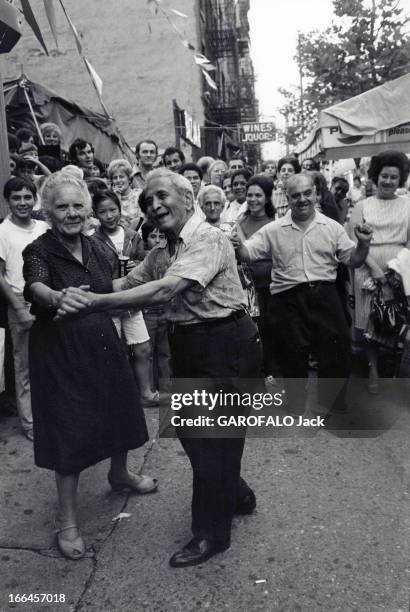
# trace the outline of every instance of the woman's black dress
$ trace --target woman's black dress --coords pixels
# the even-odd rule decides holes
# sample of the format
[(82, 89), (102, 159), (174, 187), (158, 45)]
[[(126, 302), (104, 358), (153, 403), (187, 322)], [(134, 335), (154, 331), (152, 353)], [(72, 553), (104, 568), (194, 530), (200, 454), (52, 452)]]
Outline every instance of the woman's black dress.
[[(54, 322), (55, 310), (44, 308), (34, 302), (31, 311), (36, 317), (30, 336), (30, 373), (34, 434), (35, 464), (65, 474), (76, 473), (106, 458), (143, 445), (148, 438), (144, 415), (139, 403), (137, 388), (125, 350), (109, 315), (104, 313), (79, 314)], [(40, 282), (55, 290), (60, 290), (69, 286), (90, 285), (90, 290), (97, 293), (108, 293), (112, 291), (111, 268), (101, 248), (82, 235), (83, 264), (74, 258), (52, 231), (48, 231), (26, 248), (24, 254), (25, 299), (33, 302), (30, 288), (31, 283)]]

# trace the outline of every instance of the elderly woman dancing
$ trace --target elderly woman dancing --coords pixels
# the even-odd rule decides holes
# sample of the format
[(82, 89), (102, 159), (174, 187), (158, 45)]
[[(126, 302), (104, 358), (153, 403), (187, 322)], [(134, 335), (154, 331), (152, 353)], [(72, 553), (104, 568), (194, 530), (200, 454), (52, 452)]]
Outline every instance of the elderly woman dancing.
[(157, 487), (156, 481), (146, 476), (131, 475), (127, 469), (127, 451), (143, 445), (148, 439), (144, 415), (139, 405), (137, 388), (122, 344), (109, 314), (87, 314), (55, 321), (55, 316), (66, 286), (88, 286), (103, 293), (112, 292), (111, 268), (102, 246), (92, 242), (81, 233), (91, 208), (91, 201), (85, 182), (66, 174), (56, 173), (47, 179), (43, 192), (43, 203), (51, 228), (38, 240), (29, 245), (23, 253), (24, 260), (25, 296), (33, 304), (32, 311), (36, 318), (30, 336), (30, 375), (31, 379), (35, 462), (37, 466), (55, 470), (58, 499), (58, 513), (56, 519), (57, 544), (63, 555), (75, 561), (85, 555), (85, 545), (78, 528), (76, 496), (80, 471), (111, 456), (111, 464), (108, 479), (113, 491), (128, 488), (139, 493), (153, 492)]

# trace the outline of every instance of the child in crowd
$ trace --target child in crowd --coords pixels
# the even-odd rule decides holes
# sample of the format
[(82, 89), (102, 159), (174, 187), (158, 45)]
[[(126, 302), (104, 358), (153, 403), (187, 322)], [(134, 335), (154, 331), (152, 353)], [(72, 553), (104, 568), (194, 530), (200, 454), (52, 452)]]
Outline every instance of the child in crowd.
[(8, 304), (8, 322), (12, 340), (15, 375), (16, 399), (18, 413), (23, 433), (29, 440), (33, 440), (33, 425), (31, 407), (28, 352), (29, 330), (34, 320), (30, 312), (30, 304), (25, 301), (23, 295), (24, 286), (22, 253), (26, 246), (48, 230), (48, 225), (44, 221), (32, 219), (31, 214), (36, 201), (37, 190), (33, 182), (20, 177), (14, 177), (5, 183), (3, 195), (10, 209), (10, 214), (0, 226), (0, 291)]
[[(164, 318), (164, 309), (163, 305), (154, 305), (143, 309), (144, 318), (151, 341), (152, 358), (151, 375), (151, 383), (154, 389), (158, 389), (161, 380), (161, 389), (166, 390), (171, 373), (170, 362), (170, 351), (168, 341), (167, 322)], [(151, 221), (147, 221), (142, 224), (141, 232), (146, 252), (156, 247), (163, 247), (166, 242), (165, 236)]]
[(19, 141), (20, 145), (20, 146), (26, 144), (35, 144), (36, 136), (34, 132), (31, 129), (23, 127), (19, 129), (18, 129), (15, 134)]
[[(141, 238), (136, 232), (129, 228), (125, 228), (120, 225), (121, 213), (121, 203), (117, 194), (109, 190), (95, 192), (93, 199), (93, 207), (94, 213), (100, 223), (99, 227), (92, 236), (93, 240), (104, 244), (112, 262), (114, 279), (120, 275), (120, 263), (123, 267), (122, 275), (126, 274), (136, 263), (144, 258), (145, 252)], [(152, 391), (150, 381), (151, 347), (147, 330), (141, 311), (129, 311), (114, 319), (118, 332), (123, 334), (130, 351), (134, 373), (138, 383), (143, 405), (148, 406), (158, 405), (158, 393)]]

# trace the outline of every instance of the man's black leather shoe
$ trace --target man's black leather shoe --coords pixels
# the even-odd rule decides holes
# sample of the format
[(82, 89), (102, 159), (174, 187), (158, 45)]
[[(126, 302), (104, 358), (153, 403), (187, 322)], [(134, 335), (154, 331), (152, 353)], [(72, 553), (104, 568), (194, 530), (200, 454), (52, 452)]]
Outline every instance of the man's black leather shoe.
[(251, 514), (256, 507), (256, 498), (252, 490), (245, 496), (238, 499), (237, 502), (235, 512), (237, 514), (244, 515)]
[(171, 567), (178, 568), (188, 567), (198, 565), (205, 562), (216, 554), (225, 551), (230, 547), (230, 543), (224, 544), (218, 543), (203, 539), (193, 538), (183, 549), (175, 553), (170, 559), (169, 563)]

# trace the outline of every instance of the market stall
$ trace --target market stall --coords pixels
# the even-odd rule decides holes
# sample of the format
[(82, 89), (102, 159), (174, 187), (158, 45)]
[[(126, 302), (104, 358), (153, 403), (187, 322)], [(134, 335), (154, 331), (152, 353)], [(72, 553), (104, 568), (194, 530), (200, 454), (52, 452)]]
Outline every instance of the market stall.
[(386, 149), (393, 149), (410, 153), (410, 73), (388, 82), (364, 93), (330, 107), (320, 112), (317, 126), (299, 146), (298, 151), (301, 160), (310, 157), (315, 157), (330, 160), (365, 157), (374, 155)]
[(45, 122), (54, 122), (60, 127), (63, 139), (62, 144), (63, 149), (68, 150), (69, 145), (76, 139), (80, 137), (92, 143), (95, 149), (96, 157), (104, 163), (109, 163), (112, 159), (125, 157), (133, 161), (132, 151), (125, 141), (114, 120), (102, 114), (98, 113), (62, 96), (51, 90), (22, 76), (18, 79), (7, 81), (3, 84), (8, 131), (12, 133), (22, 127), (30, 127), (34, 132), (38, 131), (38, 125)]

